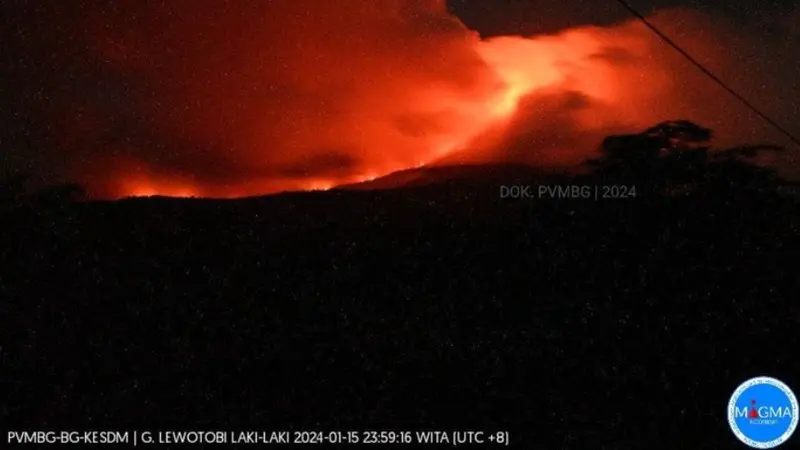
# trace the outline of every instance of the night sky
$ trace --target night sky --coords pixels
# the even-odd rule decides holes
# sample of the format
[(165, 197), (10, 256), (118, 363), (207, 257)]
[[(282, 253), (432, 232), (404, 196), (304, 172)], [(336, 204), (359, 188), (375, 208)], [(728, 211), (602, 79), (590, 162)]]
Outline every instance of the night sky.
[[(158, 6), (137, 1), (8, 1), (3, 2), (0, 96), (0, 137), (2, 174), (29, 173), (42, 183), (73, 179), (85, 185), (93, 196), (107, 198), (144, 194), (234, 196), (293, 189), (325, 188), (424, 164), (512, 160), (546, 166), (576, 166), (591, 155), (600, 139), (609, 133), (637, 131), (664, 119), (689, 118), (717, 130), (720, 145), (761, 142), (791, 145), (651, 35), (615, 1), (513, 0), (451, 1), (426, 0), (336, 1), (172, 1)], [(800, 9), (796, 1), (630, 1), (677, 41), (778, 122), (800, 135), (798, 32)], [(776, 162), (788, 172), (798, 172), (791, 159)], [(490, 37), (522, 34), (531, 39)]]
[[(534, 34), (554, 32), (566, 28), (588, 24), (609, 24), (629, 17), (629, 13), (615, 1), (590, 1), (575, 0), (566, 2), (555, 0), (450, 0), (449, 6), (469, 27), (478, 30), (485, 35), (512, 34)], [(715, 15), (721, 15), (744, 25), (759, 26), (766, 30), (772, 28), (795, 11), (795, 22), (798, 2), (792, 1), (766, 0), (762, 1), (752, 0), (729, 1), (721, 0), (632, 0), (628, 2), (643, 14), (648, 15), (667, 8), (687, 8)]]

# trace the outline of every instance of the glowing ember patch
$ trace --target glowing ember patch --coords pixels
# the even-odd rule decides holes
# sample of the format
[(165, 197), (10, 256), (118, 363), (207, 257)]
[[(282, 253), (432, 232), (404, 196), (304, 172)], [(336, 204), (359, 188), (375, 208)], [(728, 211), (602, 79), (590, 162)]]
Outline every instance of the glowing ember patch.
[(306, 184), (305, 189), (311, 191), (326, 191), (332, 188), (335, 184), (329, 181), (314, 181)]
[(161, 196), (187, 198), (200, 196), (200, 191), (195, 187), (169, 180), (140, 180), (136, 181), (127, 181), (123, 187), (121, 196), (126, 197), (138, 197)]

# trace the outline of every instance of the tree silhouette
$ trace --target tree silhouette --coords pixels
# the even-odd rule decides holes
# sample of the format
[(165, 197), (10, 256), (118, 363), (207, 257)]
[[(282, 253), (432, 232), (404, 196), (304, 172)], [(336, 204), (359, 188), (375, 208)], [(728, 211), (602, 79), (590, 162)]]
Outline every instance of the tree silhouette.
[(752, 158), (764, 151), (784, 151), (781, 147), (770, 145), (758, 145), (711, 151), (709, 144), (713, 136), (712, 130), (687, 120), (676, 120), (663, 122), (636, 134), (608, 136), (600, 146), (601, 158), (589, 161), (588, 165), (594, 169), (592, 175), (607, 183), (617, 182), (634, 184), (639, 188), (651, 193), (666, 193), (693, 188), (704, 187), (716, 192), (740, 188), (764, 188), (775, 185), (777, 179), (774, 170), (756, 165), (741, 158)]

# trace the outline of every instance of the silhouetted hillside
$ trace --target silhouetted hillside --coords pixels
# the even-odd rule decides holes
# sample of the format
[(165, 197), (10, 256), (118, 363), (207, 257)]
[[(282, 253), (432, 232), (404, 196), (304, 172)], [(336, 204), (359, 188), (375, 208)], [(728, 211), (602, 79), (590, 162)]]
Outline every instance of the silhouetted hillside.
[(367, 190), (430, 186), (452, 183), (479, 185), (494, 185), (520, 183), (530, 183), (559, 182), (568, 181), (569, 176), (553, 171), (546, 171), (527, 165), (504, 165), (500, 164), (492, 165), (456, 165), (423, 167), (398, 171), (369, 181), (338, 186), (338, 190)]
[[(800, 387), (796, 307), (800, 283), (795, 263), (800, 250), (800, 202), (794, 197), (735, 183), (721, 190), (723, 171), (677, 195), (655, 189), (627, 199), (500, 198), (500, 185), (476, 184), (469, 177), (444, 184), (388, 190), (299, 193), (230, 201), (153, 198), (79, 203), (60, 209), (19, 209), (4, 218), (0, 259), (2, 382), (0, 421), (11, 428), (285, 429), (475, 429), (511, 431), (512, 443), (524, 448), (741, 448), (726, 425), (725, 408), (732, 390), (747, 377), (766, 374)], [(613, 182), (601, 169), (589, 178), (577, 178), (571, 182)]]

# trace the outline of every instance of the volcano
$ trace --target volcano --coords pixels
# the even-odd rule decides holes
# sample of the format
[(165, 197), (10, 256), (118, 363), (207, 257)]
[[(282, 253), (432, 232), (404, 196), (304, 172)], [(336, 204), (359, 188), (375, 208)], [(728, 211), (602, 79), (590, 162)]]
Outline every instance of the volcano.
[(547, 170), (524, 164), (472, 164), (470, 165), (456, 165), (415, 168), (397, 171), (372, 180), (335, 186), (334, 190), (379, 190), (455, 184), (466, 186), (494, 186), (502, 184), (529, 184), (554, 183), (566, 181), (571, 177), (570, 173)]

